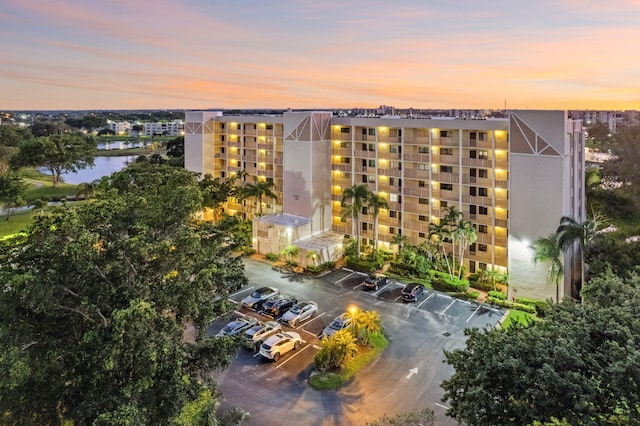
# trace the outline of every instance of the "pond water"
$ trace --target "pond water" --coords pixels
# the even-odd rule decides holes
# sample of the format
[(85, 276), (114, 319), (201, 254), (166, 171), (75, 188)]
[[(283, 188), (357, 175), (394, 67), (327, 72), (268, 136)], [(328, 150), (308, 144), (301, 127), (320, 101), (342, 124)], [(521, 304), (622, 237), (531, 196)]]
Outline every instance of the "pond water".
[[(104, 176), (107, 176), (126, 167), (129, 162), (135, 161), (138, 156), (113, 156), (109, 157), (101, 156), (96, 156), (94, 160), (94, 167), (81, 170), (76, 173), (70, 172), (66, 172), (61, 175), (62, 178), (65, 183), (74, 184), (78, 184), (98, 180)], [(44, 173), (49, 173), (45, 170), (40, 170)]]

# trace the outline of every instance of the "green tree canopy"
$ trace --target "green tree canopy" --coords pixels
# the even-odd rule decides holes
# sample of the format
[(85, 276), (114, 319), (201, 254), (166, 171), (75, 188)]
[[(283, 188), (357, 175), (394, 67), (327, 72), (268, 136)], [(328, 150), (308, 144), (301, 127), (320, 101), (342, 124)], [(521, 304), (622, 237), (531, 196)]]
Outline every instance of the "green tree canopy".
[[(0, 408), (5, 423), (12, 424), (59, 424), (63, 419), (78, 424), (169, 424), (201, 418), (214, 407), (217, 394), (210, 372), (229, 363), (236, 348), (230, 339), (203, 339), (200, 333), (187, 340), (184, 326), (192, 321), (204, 326), (224, 309), (225, 296), (246, 282), (242, 261), (231, 254), (239, 247), (234, 237), (210, 224), (193, 221), (193, 213), (201, 207), (201, 197), (194, 175), (183, 170), (143, 163), (131, 166), (103, 181), (95, 199), (76, 207), (58, 207), (36, 217), (23, 243), (0, 247), (0, 337), (3, 343), (0, 347)], [(216, 297), (224, 302), (213, 303)]]
[(51, 173), (54, 187), (60, 181), (60, 177), (63, 172), (73, 172), (93, 165), (94, 156), (97, 150), (95, 140), (90, 137), (83, 137), (75, 135), (65, 134), (39, 137), (22, 143), (17, 154), (13, 156), (11, 161), (13, 167), (44, 167)]
[(531, 424), (535, 422), (550, 422), (553, 418), (564, 419), (570, 424), (606, 424), (623, 419), (622, 424), (637, 424), (640, 420), (640, 341), (640, 305), (636, 302), (640, 297), (640, 279), (636, 276), (625, 281), (609, 273), (604, 276), (593, 278), (584, 289), (584, 304), (578, 304), (567, 299), (551, 307), (544, 320), (525, 326), (511, 326), (507, 329), (467, 330), (467, 348), (445, 353), (447, 363), (455, 367), (455, 374), (441, 384), (445, 392), (443, 400), (450, 403), (449, 415), (466, 424), (473, 425)]
[(11, 125), (2, 125), (0, 128), (0, 174), (6, 173), (10, 165), (10, 158), (17, 153), (21, 144), (26, 141), (33, 139), (33, 136), (28, 128)]

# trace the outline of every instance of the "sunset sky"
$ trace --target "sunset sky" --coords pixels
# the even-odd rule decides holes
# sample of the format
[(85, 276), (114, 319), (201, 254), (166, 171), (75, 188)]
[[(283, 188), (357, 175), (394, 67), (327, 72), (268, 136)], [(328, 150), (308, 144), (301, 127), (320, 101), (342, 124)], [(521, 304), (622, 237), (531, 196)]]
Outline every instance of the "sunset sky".
[(403, 108), (503, 108), (506, 98), (507, 108), (583, 109), (640, 109), (640, 0), (593, 1), (589, 0), (403, 0), (393, 1), (363, 0), (270, 0), (0, 0), (0, 109), (111, 109), (288, 108), (375, 107), (383, 104)]

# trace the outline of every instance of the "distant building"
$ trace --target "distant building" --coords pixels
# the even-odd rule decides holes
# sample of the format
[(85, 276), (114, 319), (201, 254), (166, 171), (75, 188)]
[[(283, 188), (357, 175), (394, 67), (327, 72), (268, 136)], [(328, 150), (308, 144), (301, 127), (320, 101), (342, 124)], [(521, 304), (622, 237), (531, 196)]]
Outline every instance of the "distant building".
[(145, 136), (164, 135), (175, 135), (175, 136), (184, 134), (184, 123), (181, 119), (178, 119), (168, 122), (143, 123), (144, 128), (143, 132)]
[(633, 110), (626, 111), (588, 110), (573, 110), (568, 112), (571, 119), (582, 120), (585, 126), (589, 126), (598, 123), (602, 123), (606, 125), (611, 133), (616, 133), (619, 126), (624, 123), (631, 123), (638, 120), (638, 111), (631, 111)]
[[(341, 254), (343, 237), (356, 235), (355, 223), (340, 216), (343, 190), (356, 184), (365, 184), (374, 192), (385, 198), (390, 207), (379, 212), (377, 231), (372, 211), (362, 210), (360, 234), (363, 244), (372, 244), (377, 235), (379, 248), (397, 250), (391, 242), (395, 235), (406, 235), (409, 243), (417, 245), (429, 240), (429, 224), (438, 224), (451, 206), (456, 208), (476, 228), (477, 240), (465, 254), (464, 265), (467, 272), (491, 269), (508, 273), (517, 297), (556, 298), (554, 285), (545, 285), (547, 270), (545, 265), (532, 265), (530, 245), (538, 238), (547, 236), (556, 229), (562, 216), (570, 216), (581, 222), (585, 219), (584, 196), (584, 134), (581, 121), (569, 120), (565, 111), (518, 110), (509, 112), (507, 118), (484, 119), (436, 118), (337, 117), (328, 112), (285, 112), (281, 115), (225, 115), (218, 111), (195, 111), (185, 113), (185, 168), (222, 179), (245, 171), (244, 183), (251, 183), (255, 179), (273, 182), (277, 200), (263, 199), (261, 207), (253, 200), (230, 199), (224, 207), (225, 212), (254, 219), (253, 247), (260, 253), (276, 253), (291, 243), (301, 248), (299, 263), (306, 264), (306, 251), (313, 250), (319, 253), (322, 261), (336, 260)], [(561, 297), (569, 287), (576, 269), (567, 266), (576, 260), (567, 256), (565, 284), (558, 290)], [(353, 109), (352, 113), (366, 115), (374, 111)], [(256, 217), (260, 209), (266, 216)]]
[(131, 123), (126, 121), (118, 122), (116, 122), (109, 120), (107, 122), (107, 128), (111, 130), (117, 135), (129, 135), (131, 131), (131, 127), (132, 127)]

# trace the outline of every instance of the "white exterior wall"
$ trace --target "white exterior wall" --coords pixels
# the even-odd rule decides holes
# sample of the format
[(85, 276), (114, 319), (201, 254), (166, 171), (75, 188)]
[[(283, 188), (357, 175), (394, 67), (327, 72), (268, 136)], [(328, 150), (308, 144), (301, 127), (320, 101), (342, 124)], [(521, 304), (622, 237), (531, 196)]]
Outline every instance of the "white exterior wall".
[(191, 111), (185, 113), (185, 169), (202, 174), (213, 173), (214, 169), (214, 153), (213, 126), (214, 118), (222, 115), (221, 111)]

